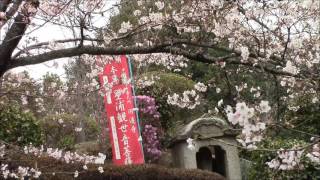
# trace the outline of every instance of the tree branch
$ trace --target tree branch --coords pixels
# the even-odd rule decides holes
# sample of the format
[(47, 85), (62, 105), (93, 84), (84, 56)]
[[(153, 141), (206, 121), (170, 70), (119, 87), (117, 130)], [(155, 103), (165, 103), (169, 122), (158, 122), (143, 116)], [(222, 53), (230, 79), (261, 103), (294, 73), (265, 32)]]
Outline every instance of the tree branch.
[(15, 59), (12, 59), (12, 60), (8, 66), (7, 69), (9, 69), (20, 66), (36, 64), (41, 63), (55, 59), (77, 56), (84, 54), (95, 55), (111, 55), (134, 54), (144, 54), (162, 52), (163, 52), (162, 48), (169, 46), (172, 44), (161, 44), (163, 45), (159, 45), (144, 47), (106, 47), (108, 48), (91, 46), (86, 45), (81, 47), (76, 47), (64, 49), (56, 50), (29, 57), (23, 57)]
[(19, 8), (19, 7), (22, 3), (22, 0), (15, 0), (10, 8), (6, 13), (6, 18), (2, 20), (2, 23), (0, 25), (0, 29), (6, 24), (8, 20), (12, 18), (15, 13), (16, 13)]
[(191, 60), (210, 64), (220, 62), (225, 62), (229, 64), (241, 65), (253, 68), (262, 69), (266, 72), (276, 75), (287, 76), (302, 78), (298, 75), (293, 74), (275, 69), (261, 64), (255, 64), (251, 62), (242, 62), (238, 59), (239, 55), (234, 53), (223, 57), (216, 57), (210, 56), (200, 53), (195, 53), (188, 50), (183, 49), (173, 46), (182, 43), (180, 42), (172, 42), (170, 43), (165, 43), (158, 45), (149, 46), (143, 47), (103, 47), (87, 46), (69, 48), (65, 49), (55, 50), (37, 55), (33, 56), (22, 57), (10, 60), (12, 61), (7, 65), (7, 70), (15, 67), (36, 64), (41, 63), (55, 59), (77, 56), (84, 54), (95, 55), (111, 55), (134, 54), (139, 54), (162, 53), (170, 53), (176, 55), (181, 55)]
[(26, 29), (27, 25), (26, 21), (25, 23), (25, 18), (20, 12), (15, 19), (15, 21), (13, 25), (10, 28), (4, 39), (3, 43), (0, 46), (0, 74), (2, 75), (7, 69), (7, 65), (9, 62), (11, 58), (12, 53), (17, 46), (21, 39)]
[[(34, 16), (33, 8), (37, 9), (39, 6), (39, 1), (37, 0), (29, 0), (23, 4), (23, 6), (17, 16), (15, 17), (14, 22), (11, 26), (7, 33), (1, 45), (0, 46), (0, 76), (2, 76), (7, 69), (7, 67), (11, 59), (12, 54), (22, 38), (26, 30), (28, 25), (30, 22), (30, 17)], [(18, 4), (19, 0), (15, 2)]]
[(7, 8), (11, 1), (12, 0), (1, 0), (0, 3), (0, 12), (5, 12)]
[[(51, 44), (49, 43), (58, 44), (68, 43), (72, 42), (81, 41), (81, 38), (72, 38), (70, 39), (58, 40), (38, 43), (30, 46), (28, 46), (18, 52), (12, 56), (12, 59), (15, 59), (21, 55), (25, 53), (29, 53), (27, 52), (34, 49), (36, 49), (42, 48), (42, 46), (47, 46)], [(84, 37), (84, 41), (98, 42), (102, 42), (104, 41), (100, 39), (96, 39)]]
[(290, 28), (288, 28), (288, 31), (287, 40), (285, 44), (285, 48), (282, 55), (282, 61), (284, 61), (285, 57), (286, 54), (288, 49), (288, 45), (290, 41)]

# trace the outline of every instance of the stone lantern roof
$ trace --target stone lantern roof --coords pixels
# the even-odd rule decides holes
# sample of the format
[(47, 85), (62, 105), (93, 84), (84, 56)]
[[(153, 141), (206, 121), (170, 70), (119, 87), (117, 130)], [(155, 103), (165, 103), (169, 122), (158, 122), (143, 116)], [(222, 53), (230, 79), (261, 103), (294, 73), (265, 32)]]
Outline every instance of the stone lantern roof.
[(183, 141), (189, 138), (196, 139), (207, 139), (219, 137), (224, 137), (231, 136), (235, 137), (238, 133), (234, 130), (232, 130), (226, 121), (218, 117), (214, 116), (209, 116), (211, 117), (201, 117), (197, 119), (192, 121), (186, 125), (182, 127), (178, 128), (179, 129), (171, 141), (170, 145), (168, 146), (171, 146), (176, 143)]

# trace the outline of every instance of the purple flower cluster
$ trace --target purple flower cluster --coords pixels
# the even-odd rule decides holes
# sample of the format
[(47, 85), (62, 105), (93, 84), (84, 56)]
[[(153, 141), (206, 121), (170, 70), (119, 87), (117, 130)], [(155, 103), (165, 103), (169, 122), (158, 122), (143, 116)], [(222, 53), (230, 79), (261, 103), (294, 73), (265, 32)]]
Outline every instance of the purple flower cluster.
[(161, 151), (160, 138), (162, 135), (161, 124), (159, 119), (160, 117), (160, 113), (158, 112), (155, 99), (149, 96), (143, 95), (139, 96), (136, 96), (139, 106), (139, 111), (141, 116), (140, 116), (142, 120), (142, 133), (144, 148), (146, 159), (150, 162), (158, 160), (161, 155)]
[(151, 125), (145, 125), (143, 130), (142, 135), (144, 139), (144, 148), (146, 157), (152, 160), (157, 160), (161, 156), (160, 143), (157, 132), (158, 130), (158, 128), (154, 127)]
[(151, 116), (153, 118), (158, 119), (160, 118), (160, 114), (157, 109), (158, 107), (156, 105), (155, 99), (149, 96), (142, 95), (140, 96), (136, 96), (136, 98), (138, 102), (139, 106), (139, 110), (142, 114)]

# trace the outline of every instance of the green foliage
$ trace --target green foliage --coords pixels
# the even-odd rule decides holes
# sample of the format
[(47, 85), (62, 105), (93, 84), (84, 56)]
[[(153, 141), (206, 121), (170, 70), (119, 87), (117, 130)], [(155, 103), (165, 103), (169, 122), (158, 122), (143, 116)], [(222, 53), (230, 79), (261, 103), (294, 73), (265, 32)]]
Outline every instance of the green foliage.
[[(310, 134), (314, 134), (319, 135), (320, 133), (320, 104), (319, 102), (315, 103), (310, 102), (311, 98), (313, 97), (306, 96), (296, 97), (294, 104), (294, 106), (299, 106), (299, 110), (297, 112), (291, 111), (288, 112), (284, 118), (288, 125), (289, 124), (293, 128), (297, 130), (307, 132)], [(285, 132), (292, 137), (298, 138), (301, 139), (309, 140), (310, 136), (311, 135), (302, 134), (293, 132), (288, 131), (290, 132)]]
[[(57, 146), (61, 148), (68, 149), (73, 149), (76, 142), (77, 133), (75, 130), (76, 127), (78, 127), (78, 120), (76, 116), (69, 114), (62, 114), (58, 115), (49, 115), (40, 120), (40, 124), (43, 130), (45, 138), (45, 141), (48, 146), (53, 146), (53, 147)], [(84, 127), (82, 130), (86, 135), (87, 140), (91, 140), (96, 139), (99, 131), (98, 127), (95, 121), (91, 118), (84, 118)]]
[[(249, 170), (249, 175), (248, 179), (251, 180), (259, 179), (263, 180), (276, 179), (317, 179), (320, 177), (320, 173), (312, 163), (310, 163), (308, 159), (304, 158), (302, 160), (301, 165), (304, 164), (304, 169), (298, 170), (289, 170), (285, 171), (277, 170), (270, 169), (265, 163), (270, 161), (276, 157), (277, 153), (273, 151), (258, 151), (243, 151), (242, 156), (249, 160), (253, 162)], [(281, 148), (286, 149), (291, 149), (297, 146), (304, 146), (307, 144), (305, 141), (294, 139), (290, 139), (290, 142), (286, 139), (280, 138), (267, 138), (259, 148), (264, 149), (276, 150)]]
[(70, 135), (65, 135), (67, 136), (61, 137), (62, 138), (58, 140), (57, 145), (58, 148), (62, 148), (68, 150), (70, 150), (74, 148), (75, 142), (75, 137)]
[(176, 93), (181, 93), (187, 90), (193, 89), (195, 83), (191, 80), (183, 76), (177, 74), (157, 71), (152, 72), (148, 72), (142, 75), (141, 74), (141, 78), (147, 77), (149, 78), (153, 76), (159, 78), (152, 86), (143, 88), (138, 90), (137, 94), (141, 94), (150, 96), (155, 98), (156, 102), (159, 107), (158, 110), (161, 115), (160, 119), (162, 128), (165, 130), (165, 135), (170, 135), (179, 124), (188, 122), (194, 118), (199, 116), (201, 113), (201, 108), (199, 107), (193, 110), (187, 110), (183, 109), (170, 105), (168, 105), (167, 100), (167, 96)]
[(5, 141), (19, 145), (26, 145), (30, 143), (35, 144), (33, 145), (38, 145), (42, 143), (42, 136), (40, 127), (36, 121), (35, 117), (30, 113), (21, 111), (21, 109), (16, 106), (10, 105), (12, 106), (4, 106), (0, 107), (0, 139)]
[(133, 15), (135, 8), (136, 10), (138, 6), (136, 1), (135, 0), (131, 0), (133, 1), (127, 2), (122, 3), (122, 4), (119, 10), (119, 14), (116, 15), (111, 17), (110, 22), (110, 26), (113, 30), (117, 32), (120, 29), (121, 25), (122, 22), (126, 22), (129, 21), (133, 24), (137, 24), (138, 23), (137, 18), (136, 19)]
[[(55, 91), (55, 87), (59, 87), (64, 83), (61, 80), (59, 75), (50, 73), (47, 73), (47, 74), (43, 76), (43, 91), (46, 91), (44, 92), (49, 93), (53, 91), (54, 89)], [(55, 86), (53, 87), (52, 88), (51, 83), (55, 83)]]
[(153, 92), (158, 93), (164, 92), (168, 93), (172, 93), (176, 92), (177, 93), (181, 93), (186, 90), (191, 89), (192, 89), (195, 83), (192, 80), (180, 75), (174, 73), (170, 73), (155, 71), (151, 72), (149, 72), (142, 75), (143, 77), (148, 76), (146, 77), (156, 76), (160, 78), (153, 86), (152, 89)]
[[(268, 129), (266, 137), (274, 137), (264, 140), (260, 146), (260, 148), (277, 150), (281, 148), (286, 149), (291, 149), (295, 146), (305, 147), (310, 141), (312, 134), (316, 135), (320, 133), (320, 127), (319, 123), (320, 115), (320, 108), (319, 103), (313, 103), (309, 101), (313, 98), (303, 94), (289, 101), (290, 105), (293, 106), (300, 107), (296, 112), (288, 109), (289, 104), (282, 104), (284, 108), (280, 111), (284, 111), (286, 115), (282, 117), (282, 121), (278, 122), (282, 126), (276, 126), (273, 128)], [(243, 157), (252, 161), (253, 163), (249, 175), (250, 179), (319, 179), (320, 177), (319, 165), (314, 164), (307, 158), (304, 155), (301, 161), (305, 168), (301, 170), (282, 171), (269, 169), (265, 163), (270, 161), (276, 156), (276, 152), (262, 151), (253, 151), (251, 152), (242, 152)], [(309, 153), (310, 147), (305, 149), (304, 154)], [(279, 93), (284, 94), (281, 89)]]

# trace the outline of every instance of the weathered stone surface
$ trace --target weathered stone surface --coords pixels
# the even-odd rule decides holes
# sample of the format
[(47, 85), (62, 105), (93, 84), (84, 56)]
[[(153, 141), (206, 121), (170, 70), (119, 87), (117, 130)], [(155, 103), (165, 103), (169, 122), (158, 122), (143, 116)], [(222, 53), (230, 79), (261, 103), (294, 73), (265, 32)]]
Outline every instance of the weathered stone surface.
[[(179, 131), (172, 141), (170, 145), (172, 152), (173, 165), (177, 167), (189, 169), (195, 169), (199, 168), (198, 166), (204, 167), (208, 170), (215, 171), (221, 171), (220, 173), (224, 175), (228, 179), (232, 180), (236, 180), (241, 179), (240, 166), (240, 161), (239, 159), (236, 138), (235, 140), (236, 133), (231, 130), (230, 129), (225, 121), (219, 118), (215, 117), (208, 118), (200, 118), (195, 120), (191, 122), (187, 125), (181, 128), (181, 131)], [(206, 152), (210, 153), (211, 159), (205, 158), (202, 163), (199, 157), (197, 165), (197, 153), (200, 158), (200, 151), (199, 153), (200, 148), (207, 148)], [(194, 150), (189, 149), (186, 140), (189, 138), (194, 139), (195, 146)], [(216, 163), (221, 163), (222, 168)], [(203, 164), (205, 163), (213, 163), (211, 164)]]

